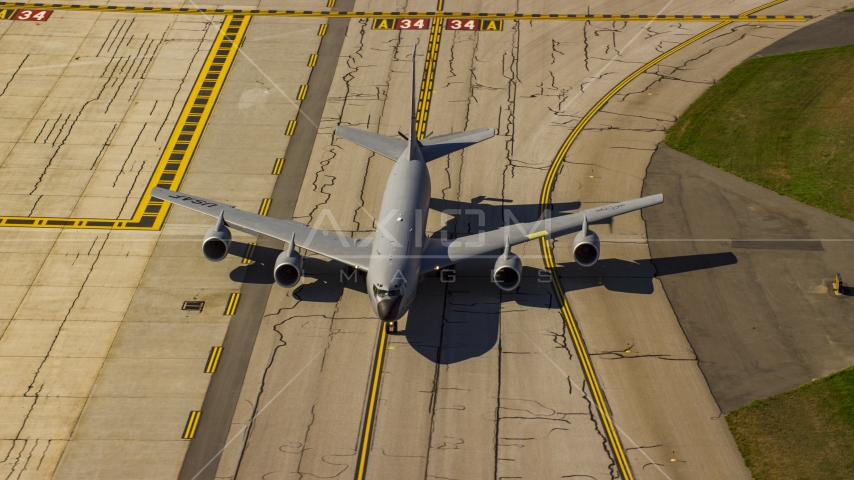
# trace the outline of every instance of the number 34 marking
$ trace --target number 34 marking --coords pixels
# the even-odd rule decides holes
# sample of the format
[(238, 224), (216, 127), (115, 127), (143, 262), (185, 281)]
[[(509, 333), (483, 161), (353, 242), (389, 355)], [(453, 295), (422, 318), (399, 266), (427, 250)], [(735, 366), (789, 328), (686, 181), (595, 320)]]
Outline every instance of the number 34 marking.
[(429, 28), (430, 20), (428, 19), (404, 18), (406, 19), (398, 19), (395, 26), (395, 29), (400, 30), (424, 30)]
[(45, 10), (27, 10), (23, 9), (17, 11), (11, 18), (12, 20), (31, 21), (44, 21), (48, 19), (53, 11)]

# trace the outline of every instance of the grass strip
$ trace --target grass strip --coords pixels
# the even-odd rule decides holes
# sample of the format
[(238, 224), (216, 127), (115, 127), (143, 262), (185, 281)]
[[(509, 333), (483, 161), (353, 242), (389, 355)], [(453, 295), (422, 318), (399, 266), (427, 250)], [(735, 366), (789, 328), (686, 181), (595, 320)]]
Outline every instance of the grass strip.
[(854, 478), (854, 366), (784, 393), (757, 401), (727, 414), (726, 419), (747, 465), (756, 480), (775, 479), (804, 479), (817, 480)]
[(759, 58), (747, 61), (736, 67), (705, 92), (685, 113), (667, 133), (666, 143), (674, 148), (764, 187), (845, 218), (854, 219), (854, 90), (851, 85), (854, 74), (854, 45)]

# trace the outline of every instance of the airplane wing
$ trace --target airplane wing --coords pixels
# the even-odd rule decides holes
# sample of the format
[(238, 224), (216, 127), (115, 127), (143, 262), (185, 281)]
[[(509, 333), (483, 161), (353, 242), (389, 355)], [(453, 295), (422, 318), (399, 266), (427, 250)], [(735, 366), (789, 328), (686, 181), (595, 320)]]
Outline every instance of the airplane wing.
[(294, 236), (294, 243), (298, 246), (366, 272), (370, 259), (372, 238), (355, 239), (323, 230), (315, 229), (307, 225), (291, 220), (276, 219), (240, 210), (230, 205), (183, 193), (156, 187), (151, 190), (151, 196), (216, 218), (222, 212), (226, 226), (251, 234), (263, 234), (287, 242)]
[(421, 145), (421, 150), (426, 162), (449, 154), (453, 152), (467, 147), (493, 137), (496, 131), (491, 128), (483, 128), (479, 129), (454, 133), (429, 138), (420, 141)]
[(422, 252), (421, 270), (426, 271), (445, 267), (476, 256), (498, 251), (504, 247), (506, 237), (512, 246), (543, 237), (554, 238), (573, 232), (581, 227), (584, 217), (591, 223), (662, 203), (664, 197), (660, 194), (585, 210), (574, 213), (527, 223), (510, 225), (491, 231), (459, 238), (447, 243), (435, 238), (430, 240)]
[(335, 134), (365, 148), (375, 152), (392, 160), (397, 161), (408, 145), (407, 141), (402, 139), (347, 127), (340, 126), (335, 129)]

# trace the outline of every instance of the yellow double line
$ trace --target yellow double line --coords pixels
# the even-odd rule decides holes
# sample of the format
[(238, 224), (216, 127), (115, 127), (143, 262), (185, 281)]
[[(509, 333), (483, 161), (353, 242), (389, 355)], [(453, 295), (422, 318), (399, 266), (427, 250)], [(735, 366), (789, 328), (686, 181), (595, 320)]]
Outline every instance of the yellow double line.
[[(386, 324), (382, 323), (375, 353), (374, 368), (372, 374), (358, 455), (358, 460), (356, 472), (356, 480), (364, 480), (375, 418), (378, 399), (378, 395), (387, 345), (388, 335)], [(416, 116), (416, 133), (419, 138), (423, 138), (428, 116), (432, 91), (439, 45), (441, 37), (441, 24), (433, 21), (428, 47), (424, 73), (422, 79)], [(444, 0), (438, 0), (438, 9), (442, 9)]]
[(155, 186), (170, 189), (177, 188), (182, 181), (202, 134), (250, 20), (249, 16), (226, 16), (219, 32), (175, 126), (165, 149), (153, 173), (146, 190), (131, 219), (123, 220), (100, 218), (79, 218), (0, 216), (0, 227), (71, 228), (96, 229), (145, 230), (159, 230), (165, 218), (169, 207), (162, 202), (151, 198), (148, 192)]
[[(240, 9), (169, 7), (147, 7), (100, 5), (57, 4), (0, 2), (0, 6), (31, 9), (160, 14), (233, 15), (306, 17), (367, 18), (433, 18), (441, 20), (446, 18), (469, 19), (543, 20), (606, 21), (694, 21), (711, 22), (725, 20), (742, 21), (779, 22), (806, 21), (817, 17), (810, 15), (769, 15), (757, 16), (744, 14), (738, 15), (681, 15), (677, 14), (661, 15), (637, 14), (559, 14), (480, 12), (411, 11), (407, 12), (393, 11), (346, 11), (314, 10)], [(325, 32), (325, 25), (318, 34), (322, 36)], [(327, 8), (332, 8), (334, 2), (330, 1)], [(441, 11), (443, 6), (436, 9)]]
[(236, 312), (237, 307), (240, 299), (241, 294), (236, 292), (235, 293), (231, 293), (224, 313), (225, 316), (233, 316)]
[(193, 439), (199, 423), (200, 418), (202, 411), (191, 411), (186, 425), (182, 437), (184, 439)]
[(222, 346), (216, 346), (212, 347), (205, 369), (205, 373), (215, 373), (220, 358), (222, 353)]
[(441, 22), (436, 21), (432, 22), (426, 55), (426, 60), (420, 88), (419, 98), (416, 115), (416, 124), (415, 128), (418, 139), (423, 139), (425, 134), (431, 100), (437, 60), (442, 33), (442, 27)]
[[(561, 306), (561, 310), (570, 333), (598, 411), (624, 480), (633, 480), (633, 475), (607, 405), (583, 339), (569, 305), (557, 271), (552, 246), (544, 236), (540, 241), (544, 262), (550, 273), (552, 285)], [(732, 22), (726, 21), (717, 24), (658, 56), (638, 69), (614, 87), (593, 106), (574, 128), (562, 145), (552, 163), (542, 189), (540, 203), (540, 214), (543, 215), (547, 209), (559, 169), (574, 141), (596, 113), (617, 93), (630, 82), (664, 59), (702, 38)], [(776, 0), (744, 13), (746, 15), (783, 2), (784, 0)]]

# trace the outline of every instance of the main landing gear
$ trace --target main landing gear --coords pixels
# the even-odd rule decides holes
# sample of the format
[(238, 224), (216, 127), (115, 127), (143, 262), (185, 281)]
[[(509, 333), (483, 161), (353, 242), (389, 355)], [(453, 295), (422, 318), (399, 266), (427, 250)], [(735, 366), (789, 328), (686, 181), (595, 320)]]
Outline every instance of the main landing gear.
[(398, 331), (398, 324), (397, 320), (392, 322), (387, 322), (386, 325), (386, 333), (388, 334), (393, 333), (397, 333)]

